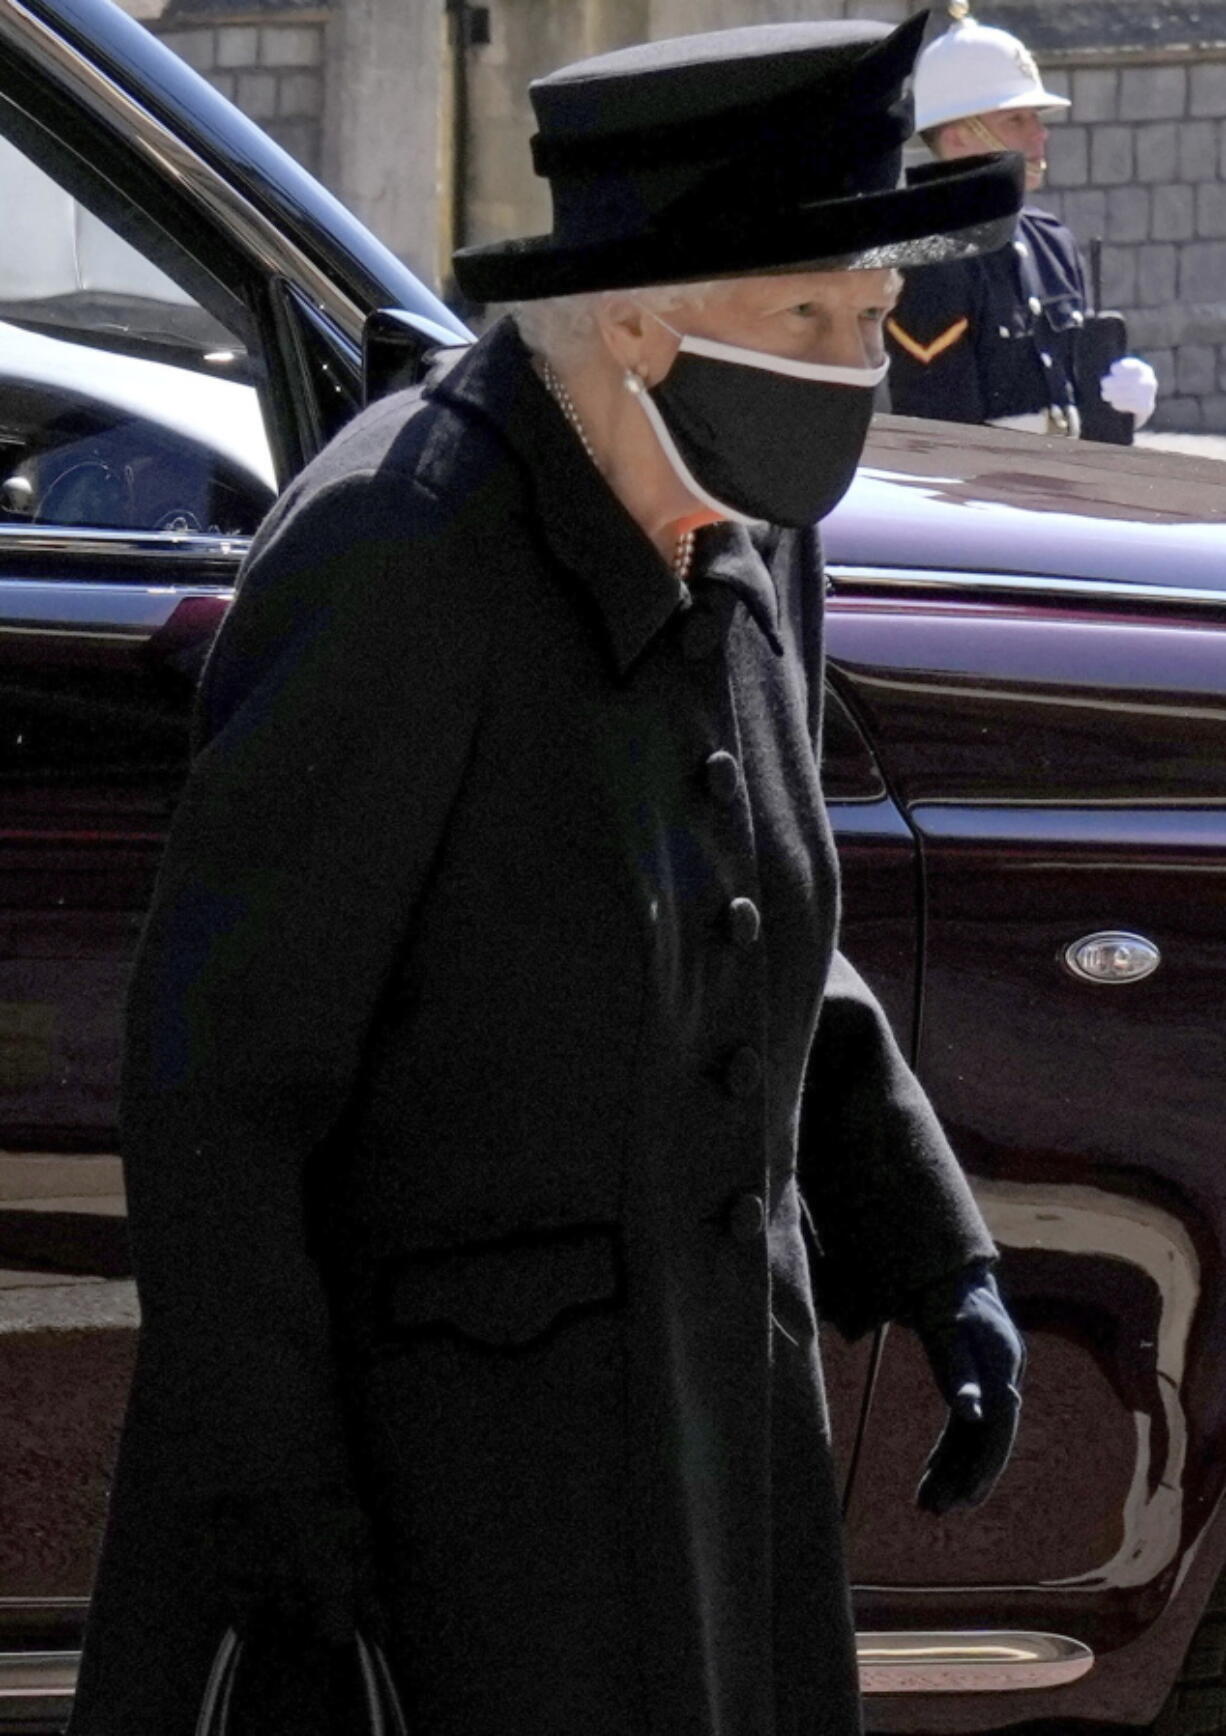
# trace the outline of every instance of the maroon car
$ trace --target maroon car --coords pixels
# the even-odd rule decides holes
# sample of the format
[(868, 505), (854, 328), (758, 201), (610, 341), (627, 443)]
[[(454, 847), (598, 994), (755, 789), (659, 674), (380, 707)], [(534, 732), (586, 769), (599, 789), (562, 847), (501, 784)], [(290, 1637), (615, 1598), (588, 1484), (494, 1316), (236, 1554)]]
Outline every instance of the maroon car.
[[(1226, 467), (1209, 461), (891, 418), (876, 428), (865, 474), (829, 529), (832, 717), (826, 772), (846, 875), (846, 945), (882, 994), (968, 1170), (1003, 1255), (1001, 1281), (1031, 1348), (1022, 1426), (1012, 1466), (984, 1511), (933, 1523), (906, 1502), (937, 1418), (911, 1334), (890, 1333), (872, 1394), (865, 1393), (865, 1355), (837, 1351), (844, 1441), (868, 1414), (848, 1510), (860, 1622), (877, 1635), (867, 1686), (886, 1680), (903, 1630), (932, 1630), (932, 1648), (907, 1667), (907, 1698), (870, 1704), (877, 1726), (944, 1733), (1042, 1717), (1147, 1724), (1166, 1708), (1164, 1731), (1226, 1729), (1226, 1604), (1213, 1591), (1226, 1559), (1226, 1383), (1222, 1369), (1226, 1171), (1221, 1149), (1226, 1063), (1220, 1016), (1226, 985)], [(1085, 1651), (1050, 1655), (1043, 1633), (1078, 1641)]]
[[(1027, 1399), (1015, 1461), (985, 1510), (938, 1521), (913, 1509), (912, 1491), (941, 1415), (911, 1335), (825, 1346), (842, 1460), (870, 1722), (879, 1730), (945, 1732), (1069, 1718), (1191, 1732), (1226, 1731), (1226, 1604), (1214, 1591), (1226, 1560), (1226, 1381), (1219, 1378), (1226, 1211), (1226, 1050), (1217, 1023), (1226, 984), (1226, 467), (1140, 451), (883, 419), (859, 483), (829, 528), (831, 689), (825, 775), (845, 872), (846, 947), (880, 991), (963, 1157), (1003, 1253), (1001, 1282), (1031, 1344)], [(122, 989), (183, 769), (193, 680), (226, 606), (240, 554), (269, 500), (362, 400), (362, 333), (371, 309), (398, 307), (369, 344), (367, 375), (412, 374), (428, 345), (466, 338), (447, 311), (309, 178), (109, 0), (0, 0), (0, 1337), (0, 1732), (55, 1729), (66, 1709), (136, 1327), (114, 1127)]]

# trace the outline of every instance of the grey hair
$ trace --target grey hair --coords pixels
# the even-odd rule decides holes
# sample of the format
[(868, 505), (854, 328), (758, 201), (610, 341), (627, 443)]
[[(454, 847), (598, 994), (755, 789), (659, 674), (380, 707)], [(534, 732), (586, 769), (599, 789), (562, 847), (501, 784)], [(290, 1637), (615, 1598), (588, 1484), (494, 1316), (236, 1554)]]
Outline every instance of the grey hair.
[(601, 307), (617, 301), (631, 300), (659, 315), (684, 306), (700, 306), (722, 297), (738, 280), (726, 279), (708, 282), (651, 286), (637, 289), (601, 291), (515, 303), (509, 309), (527, 346), (533, 353), (561, 366), (582, 360), (596, 340), (597, 325), (596, 316)]

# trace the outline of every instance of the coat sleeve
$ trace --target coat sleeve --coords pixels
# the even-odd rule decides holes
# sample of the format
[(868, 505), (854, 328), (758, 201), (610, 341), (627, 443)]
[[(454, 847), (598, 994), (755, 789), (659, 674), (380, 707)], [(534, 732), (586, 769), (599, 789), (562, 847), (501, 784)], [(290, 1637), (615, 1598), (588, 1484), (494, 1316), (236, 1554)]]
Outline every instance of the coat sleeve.
[(977, 353), (983, 316), (981, 279), (966, 263), (922, 267), (907, 274), (900, 302), (885, 324), (891, 364), (888, 380), (891, 408), (900, 414), (968, 423), (984, 422), (987, 413)]
[(835, 954), (807, 1073), (801, 1122), (800, 1181), (821, 1248), (812, 1277), (819, 1311), (850, 1338), (900, 1314), (909, 1294), (977, 1259), (994, 1259), (996, 1251), (967, 1183), (920, 1084), (904, 1060), (877, 999), (843, 954)]
[(368, 477), (349, 475), (273, 521), (258, 538), (237, 598), (205, 673), (194, 762), (174, 823), (130, 989), (120, 1125), (142, 1322), (142, 1356), (167, 1453), (179, 1454), (183, 1479), (230, 1491), (316, 1487), (346, 1479), (328, 1315), (306, 1204), (313, 1173), (340, 1160), (336, 1138), (362, 1062), (364, 1045), (440, 841), (477, 729), (488, 630), (481, 610), (467, 620), (445, 528), (431, 528), (429, 504), (416, 513), (407, 476), (393, 492)]

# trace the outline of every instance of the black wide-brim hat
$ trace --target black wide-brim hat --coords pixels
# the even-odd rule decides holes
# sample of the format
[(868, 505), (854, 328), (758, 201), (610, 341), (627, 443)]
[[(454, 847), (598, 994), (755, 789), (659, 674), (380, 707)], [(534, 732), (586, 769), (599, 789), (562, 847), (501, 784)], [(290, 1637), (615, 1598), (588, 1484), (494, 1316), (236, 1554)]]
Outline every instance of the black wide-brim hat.
[(495, 302), (774, 272), (921, 265), (991, 251), (1009, 241), (1024, 194), (1024, 163), (1015, 152), (929, 163), (902, 175), (902, 150), (913, 129), (909, 78), (923, 38), (926, 13), (895, 28), (871, 22), (797, 23), (740, 28), (655, 42), (585, 60), (533, 83), (529, 90), (540, 130), (531, 142), (536, 171), (549, 180), (553, 202), (552, 233), (463, 249), (453, 257), (457, 285), (474, 302)]

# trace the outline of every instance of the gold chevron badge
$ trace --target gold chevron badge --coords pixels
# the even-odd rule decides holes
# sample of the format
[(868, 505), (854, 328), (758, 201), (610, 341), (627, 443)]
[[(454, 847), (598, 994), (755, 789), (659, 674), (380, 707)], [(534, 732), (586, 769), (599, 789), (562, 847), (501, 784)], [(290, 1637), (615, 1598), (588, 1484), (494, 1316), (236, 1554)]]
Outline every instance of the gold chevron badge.
[(923, 364), (928, 365), (959, 341), (969, 328), (969, 319), (964, 316), (955, 322), (929, 344), (922, 344), (903, 329), (893, 317), (886, 321), (886, 329), (899, 345), (916, 360)]

